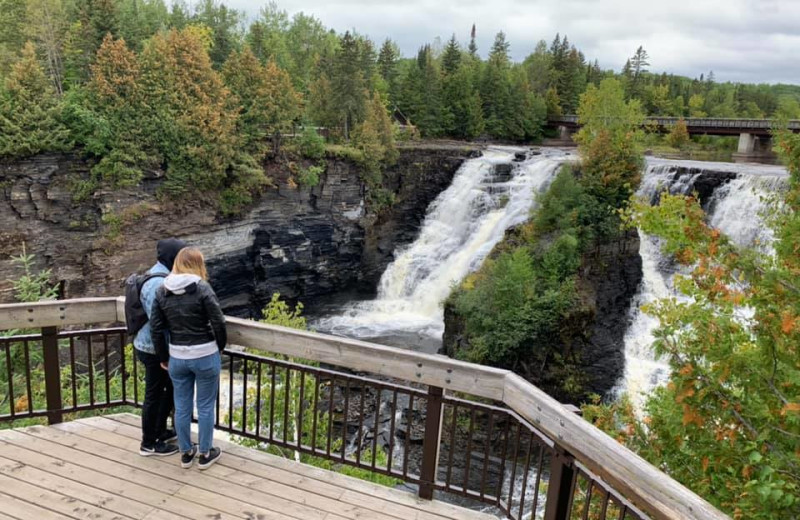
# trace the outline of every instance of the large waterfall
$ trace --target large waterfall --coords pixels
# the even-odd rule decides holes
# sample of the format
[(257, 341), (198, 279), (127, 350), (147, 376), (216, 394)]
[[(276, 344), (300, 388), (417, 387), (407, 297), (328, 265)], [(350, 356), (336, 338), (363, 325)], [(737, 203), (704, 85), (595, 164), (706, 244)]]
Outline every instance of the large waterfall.
[[(718, 228), (740, 246), (758, 246), (768, 254), (773, 237), (769, 228), (764, 225), (763, 216), (768, 206), (765, 198), (785, 186), (788, 178), (785, 169), (776, 166), (649, 159), (638, 195), (654, 203), (662, 191), (685, 194), (699, 192), (711, 226)], [(625, 338), (625, 375), (617, 390), (627, 390), (637, 408), (641, 404), (644, 396), (656, 386), (665, 382), (670, 373), (666, 363), (655, 358), (652, 350), (653, 332), (659, 323), (657, 319), (642, 312), (639, 306), (666, 297), (682, 298), (673, 288), (672, 279), (679, 268), (672, 260), (662, 255), (658, 240), (640, 233), (640, 253), (642, 257), (643, 275), (641, 286), (631, 306), (631, 320)]]
[(515, 153), (525, 152), (520, 148), (492, 147), (485, 151), (482, 157), (466, 161), (456, 174), (450, 186), (432, 203), (416, 240), (396, 253), (394, 262), (388, 266), (380, 281), (376, 299), (349, 304), (335, 315), (316, 320), (312, 326), (319, 331), (434, 351), (439, 345), (444, 328), (442, 304), (453, 286), (478, 267), (509, 228), (526, 220), (534, 203), (536, 194), (546, 189), (560, 164), (567, 158), (562, 151), (550, 150), (514, 163)]

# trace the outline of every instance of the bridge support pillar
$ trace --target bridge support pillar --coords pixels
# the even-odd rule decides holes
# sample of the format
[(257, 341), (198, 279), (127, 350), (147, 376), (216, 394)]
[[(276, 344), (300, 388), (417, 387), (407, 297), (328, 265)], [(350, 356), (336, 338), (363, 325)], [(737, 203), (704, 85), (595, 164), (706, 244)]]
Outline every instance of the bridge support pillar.
[(768, 136), (764, 136), (748, 133), (740, 133), (737, 152), (732, 155), (736, 162), (776, 162), (776, 157), (772, 150), (772, 139)]
[(754, 151), (756, 144), (757, 139), (758, 139), (755, 135), (747, 133), (741, 133), (739, 137), (738, 147), (737, 152), (739, 154), (750, 154)]

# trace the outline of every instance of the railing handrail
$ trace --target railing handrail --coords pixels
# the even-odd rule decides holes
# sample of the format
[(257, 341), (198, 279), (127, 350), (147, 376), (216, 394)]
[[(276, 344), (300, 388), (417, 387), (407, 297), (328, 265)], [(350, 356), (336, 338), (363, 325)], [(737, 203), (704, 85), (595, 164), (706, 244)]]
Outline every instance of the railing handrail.
[[(644, 118), (643, 125), (655, 123), (661, 125), (670, 124), (674, 124), (681, 120), (685, 122), (688, 127), (697, 126), (712, 127), (717, 126), (721, 128), (735, 128), (740, 127), (744, 129), (768, 129), (777, 128), (782, 124), (780, 120), (761, 118), (730, 118), (708, 117), (685, 117), (663, 116), (649, 116)], [(555, 116), (548, 118), (548, 123), (562, 123), (579, 124), (579, 116), (575, 115), (565, 115), (561, 116)], [(800, 129), (800, 120), (796, 119), (792, 119), (785, 122), (789, 129)]]
[[(554, 399), (519, 376), (509, 371), (463, 362), (439, 355), (432, 355), (344, 338), (264, 324), (249, 320), (227, 317), (229, 342), (264, 351), (288, 355), (361, 371), (403, 379), (502, 402), (552, 439), (579, 461), (655, 519), (685, 519), (721, 520), (729, 518), (701, 498), (589, 423), (578, 417)], [(114, 298), (92, 298), (23, 304), (0, 304), (0, 330), (114, 322), (124, 322), (124, 297)]]

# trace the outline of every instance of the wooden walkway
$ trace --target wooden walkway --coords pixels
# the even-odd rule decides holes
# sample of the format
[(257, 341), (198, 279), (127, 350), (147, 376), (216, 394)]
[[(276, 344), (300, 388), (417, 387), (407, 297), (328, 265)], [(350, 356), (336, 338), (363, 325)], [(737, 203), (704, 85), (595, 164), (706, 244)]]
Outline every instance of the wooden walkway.
[(494, 517), (436, 501), (424, 501), (409, 493), (384, 487), (224, 442), (216, 442), (224, 451), (218, 464), (202, 472), (195, 466), (188, 470), (180, 468), (178, 456), (162, 457), (143, 457), (138, 454), (140, 432), (138, 416), (122, 414), (74, 421), (50, 427), (38, 426), (14, 430), (0, 430), (0, 519), (41, 520), (66, 518), (83, 519), (256, 519), (341, 520), (348, 519), (403, 520), (487, 520)]

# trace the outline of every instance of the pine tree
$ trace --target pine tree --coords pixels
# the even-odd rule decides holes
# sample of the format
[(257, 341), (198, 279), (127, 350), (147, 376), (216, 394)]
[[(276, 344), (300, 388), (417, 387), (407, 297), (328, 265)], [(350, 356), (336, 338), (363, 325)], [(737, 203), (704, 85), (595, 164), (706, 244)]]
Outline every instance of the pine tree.
[(70, 145), (68, 132), (60, 120), (61, 108), (56, 92), (39, 64), (34, 44), (29, 42), (23, 47), (21, 60), (14, 64), (5, 82), (5, 93), (0, 99), (0, 156), (28, 156), (44, 151), (54, 151), (67, 149)]
[(472, 74), (466, 65), (461, 65), (457, 70), (444, 78), (443, 83), (443, 105), (442, 120), (443, 132), (447, 135), (457, 138), (472, 139), (480, 135), (484, 130), (482, 111), (482, 105), (479, 93), (472, 80)]
[(484, 72), (481, 88), (481, 98), (483, 102), (484, 119), (487, 132), (495, 138), (513, 138), (509, 129), (513, 126), (514, 112), (510, 81), (510, 60), (508, 55), (509, 45), (505, 39), (505, 34), (501, 32), (496, 35)]
[(469, 54), (474, 58), (477, 58), (477, 45), (475, 40), (476, 36), (476, 26), (477, 25), (473, 24), (471, 29), (470, 38), (470, 43), (468, 49)]
[(339, 112), (339, 123), (342, 127), (345, 139), (349, 139), (351, 129), (364, 118), (364, 112), (368, 94), (368, 79), (365, 75), (364, 66), (368, 58), (355, 36), (348, 31), (341, 37), (339, 48), (334, 58), (331, 78), (331, 92), (333, 99), (333, 104)]
[(379, 54), (377, 62), (379, 74), (385, 82), (391, 104), (396, 105), (400, 96), (400, 87), (398, 65), (400, 54), (399, 48), (393, 41), (387, 38), (382, 45)]
[(460, 47), (456, 39), (455, 35), (452, 35), (445, 48), (442, 58), (442, 69), (445, 76), (451, 75), (458, 70), (461, 60), (461, 52)]

